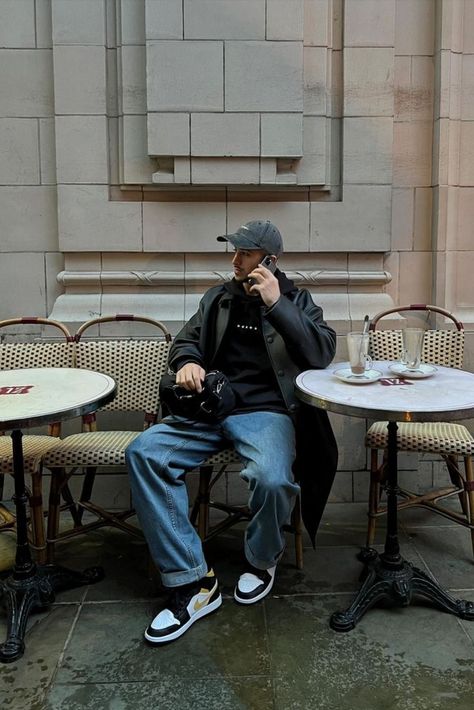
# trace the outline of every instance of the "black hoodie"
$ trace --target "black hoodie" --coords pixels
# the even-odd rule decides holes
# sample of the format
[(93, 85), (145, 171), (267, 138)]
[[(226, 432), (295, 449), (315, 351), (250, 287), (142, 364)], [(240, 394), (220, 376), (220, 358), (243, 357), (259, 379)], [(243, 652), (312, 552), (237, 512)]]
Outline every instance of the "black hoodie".
[(267, 352), (262, 329), (262, 312), (265, 308), (260, 297), (246, 293), (242, 283), (233, 280), (224, 286), (233, 296), (230, 306), (230, 315), (227, 329), (211, 367), (221, 371), (228, 377), (236, 397), (236, 405), (233, 414), (254, 411), (271, 411), (287, 413), (287, 409)]

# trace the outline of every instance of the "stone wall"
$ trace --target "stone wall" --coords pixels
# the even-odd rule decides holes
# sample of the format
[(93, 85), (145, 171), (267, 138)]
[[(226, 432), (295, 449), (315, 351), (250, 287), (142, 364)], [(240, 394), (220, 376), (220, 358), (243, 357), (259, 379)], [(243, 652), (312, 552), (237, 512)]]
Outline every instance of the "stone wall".
[[(474, 268), (473, 212), (474, 196), (474, 3), (469, 0), (0, 0), (0, 284), (0, 319), (16, 315), (52, 315), (72, 327), (97, 314), (133, 312), (159, 317), (175, 332), (192, 313), (206, 287), (230, 277), (230, 257), (214, 238), (253, 218), (269, 218), (281, 227), (287, 249), (281, 265), (299, 284), (307, 286), (340, 336), (338, 359), (345, 359), (345, 332), (360, 325), (365, 313), (372, 315), (394, 303), (431, 302), (452, 310), (466, 325), (466, 366), (474, 370), (474, 294), (470, 278)], [(334, 417), (341, 450), (341, 475), (335, 495), (346, 499), (358, 498), (359, 472), (367, 467), (363, 442), (364, 422)]]

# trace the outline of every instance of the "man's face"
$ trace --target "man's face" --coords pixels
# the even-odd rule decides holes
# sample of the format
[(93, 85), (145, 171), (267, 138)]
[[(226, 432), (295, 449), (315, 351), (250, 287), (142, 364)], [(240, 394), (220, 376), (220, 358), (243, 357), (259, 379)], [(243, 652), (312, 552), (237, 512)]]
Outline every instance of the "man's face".
[(266, 254), (265, 250), (252, 250), (236, 249), (234, 255), (232, 262), (235, 280), (243, 283), (248, 277), (249, 273), (259, 264)]

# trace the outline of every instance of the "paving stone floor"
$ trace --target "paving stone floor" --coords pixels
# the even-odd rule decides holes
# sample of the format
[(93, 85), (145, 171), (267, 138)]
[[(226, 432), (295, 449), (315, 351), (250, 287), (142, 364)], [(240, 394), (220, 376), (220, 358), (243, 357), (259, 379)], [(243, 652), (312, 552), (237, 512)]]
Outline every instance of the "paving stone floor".
[[(365, 533), (365, 505), (329, 504), (319, 535), (317, 550), (305, 549), (305, 570), (295, 570), (291, 537), (271, 595), (255, 606), (241, 608), (232, 600), (232, 589), (241, 566), (242, 529), (235, 528), (210, 543), (207, 553), (222, 583), (224, 603), (218, 612), (200, 621), (181, 639), (162, 648), (149, 647), (142, 638), (144, 628), (164, 596), (157, 583), (148, 579), (146, 545), (116, 530), (104, 529), (61, 545), (57, 561), (79, 568), (101, 563), (106, 571), (106, 579), (94, 586), (60, 593), (50, 610), (32, 617), (26, 639), (27, 651), (18, 663), (0, 666), (0, 709), (5, 710), (129, 710), (235, 710), (239, 709), (316, 710), (471, 710), (474, 706), (474, 622), (463, 621), (419, 603), (408, 608), (377, 608), (368, 612), (353, 632), (335, 634), (327, 624), (332, 611), (346, 607), (358, 585), (360, 563), (355, 558)], [(468, 532), (424, 511), (411, 510), (401, 516), (401, 549), (407, 558), (436, 577), (455, 596), (474, 600), (474, 565)], [(9, 545), (7, 532), (0, 536), (4, 550)], [(0, 634), (5, 634), (5, 617), (0, 615)], [(380, 529), (378, 543), (384, 538)]]

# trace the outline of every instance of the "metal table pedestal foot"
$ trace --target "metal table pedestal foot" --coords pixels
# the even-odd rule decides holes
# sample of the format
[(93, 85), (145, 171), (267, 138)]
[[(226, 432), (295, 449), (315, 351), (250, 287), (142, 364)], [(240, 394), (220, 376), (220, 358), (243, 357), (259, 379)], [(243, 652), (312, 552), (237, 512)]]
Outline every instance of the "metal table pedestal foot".
[(350, 606), (344, 612), (336, 612), (331, 616), (330, 625), (333, 630), (343, 632), (352, 630), (367, 611), (379, 602), (383, 602), (396, 606), (408, 606), (416, 595), (428, 600), (439, 609), (468, 620), (474, 620), (474, 603), (464, 600), (456, 599), (440, 587), (438, 583), (421, 570), (413, 566), (400, 555), (398, 537), (397, 514), (397, 422), (388, 422), (388, 463), (387, 508), (387, 530), (384, 552), (379, 556), (375, 550), (369, 548), (362, 551), (360, 558), (366, 565), (363, 584)]
[(13, 662), (22, 656), (25, 650), (24, 639), (28, 617), (33, 610), (41, 610), (50, 606), (55, 601), (55, 592), (100, 581), (104, 575), (102, 568), (94, 567), (80, 573), (55, 565), (47, 565), (37, 566), (32, 560), (27, 537), (27, 496), (25, 486), (22, 441), (22, 432), (15, 429), (12, 433), (13, 455), (15, 478), (15, 491), (14, 500), (16, 508), (17, 530), (17, 540), (15, 564), (11, 575), (1, 584), (8, 621), (7, 639), (0, 647), (0, 662), (7, 663)]

